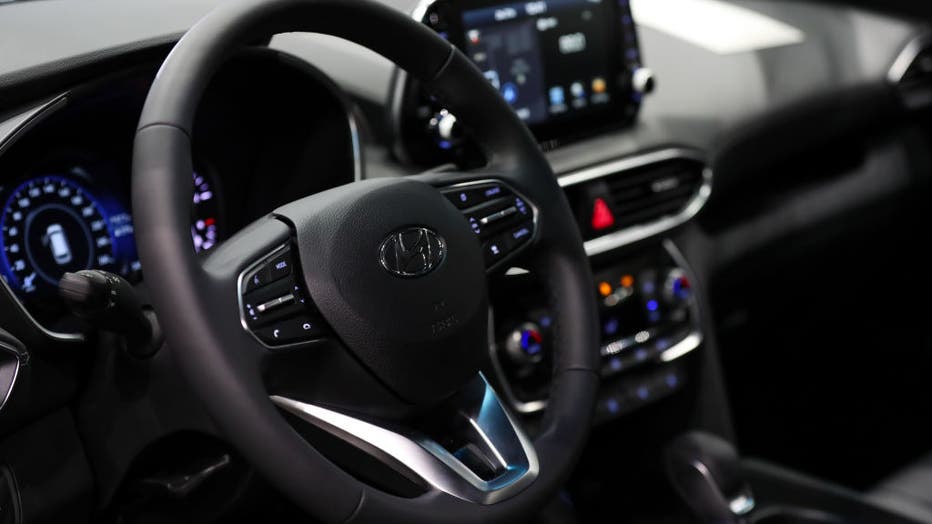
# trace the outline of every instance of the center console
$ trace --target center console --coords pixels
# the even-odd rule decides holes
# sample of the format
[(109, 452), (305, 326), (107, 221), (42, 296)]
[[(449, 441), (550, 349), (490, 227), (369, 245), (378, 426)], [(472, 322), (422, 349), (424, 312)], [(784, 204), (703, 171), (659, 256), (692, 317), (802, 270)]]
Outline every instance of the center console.
[[(671, 148), (613, 160), (557, 177), (573, 211), (592, 266), (593, 279), (590, 290), (599, 307), (600, 344), (591, 350), (600, 356), (601, 387), (595, 413), (595, 423), (609, 422), (685, 390), (693, 380), (690, 363), (703, 341), (700, 309), (695, 287), (697, 279), (673, 241), (663, 236), (695, 215), (708, 197), (711, 175), (700, 152), (681, 148)], [(546, 409), (552, 366), (552, 306), (540, 276), (522, 268), (518, 258), (490, 288), (492, 309), (491, 357), (499, 390), (516, 412), (531, 416)]]
[[(651, 72), (643, 67), (635, 27), (627, 0), (539, 0), (520, 2), (505, 0), (437, 0), (421, 4), (413, 16), (449, 41), (470, 58), (545, 147), (551, 147), (613, 127), (624, 126), (637, 114), (643, 94), (653, 89)], [(463, 161), (473, 153), (468, 135), (460, 128), (455, 115), (445, 109), (443, 103), (422, 90), (418, 83), (399, 70), (393, 91), (392, 109), (397, 155), (414, 163), (434, 164), (446, 161)]]
[[(596, 423), (606, 422), (678, 392), (689, 379), (684, 357), (700, 347), (702, 339), (691, 271), (673, 243), (667, 241), (618, 260), (594, 272), (592, 291), (600, 305), (601, 346), (592, 350), (600, 353), (602, 385), (596, 410)], [(528, 273), (514, 272), (492, 291), (495, 333), (491, 356), (505, 396), (517, 412), (532, 414), (545, 409), (551, 366), (551, 313), (541, 292), (543, 288), (534, 276)]]
[(669, 481), (697, 521), (721, 524), (834, 524), (846, 522), (883, 522), (893, 524), (911, 524), (911, 518), (893, 513), (866, 500), (861, 494), (761, 461), (742, 459), (731, 443), (708, 433), (690, 432), (675, 438), (666, 449), (666, 468)]

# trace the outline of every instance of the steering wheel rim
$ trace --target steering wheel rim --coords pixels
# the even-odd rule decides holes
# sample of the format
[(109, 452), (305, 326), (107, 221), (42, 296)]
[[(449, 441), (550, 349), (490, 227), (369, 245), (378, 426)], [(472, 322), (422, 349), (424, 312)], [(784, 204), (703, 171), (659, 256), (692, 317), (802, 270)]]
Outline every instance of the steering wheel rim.
[[(445, 40), (399, 12), (369, 0), (243, 0), (223, 4), (194, 26), (179, 42), (161, 68), (149, 92), (136, 133), (133, 167), (133, 202), (140, 255), (163, 329), (184, 373), (223, 435), (259, 470), (302, 508), (327, 522), (368, 521), (421, 522), (435, 520), (439, 514), (448, 522), (505, 522), (529, 516), (557, 491), (586, 440), (598, 379), (596, 308), (590, 292), (591, 277), (582, 241), (565, 198), (532, 135), (470, 61)], [(490, 178), (501, 180), (532, 202), (537, 212), (533, 267), (545, 277), (553, 308), (555, 359), (550, 401), (540, 435), (533, 442), (540, 465), (535, 479), (504, 499), (479, 504), (434, 488), (412, 499), (391, 495), (360, 481), (327, 459), (298, 435), (272, 403), (262, 378), (260, 351), (232, 351), (230, 346), (241, 344), (239, 290), (231, 286), (230, 275), (241, 275), (259, 251), (295, 236), (302, 265), (313, 266), (313, 253), (301, 239), (304, 220), (321, 229), (329, 221), (310, 211), (335, 198), (338, 204), (363, 205), (350, 196), (401, 192), (423, 195), (422, 203), (442, 214), (454, 208), (437, 193), (445, 208), (434, 206), (425, 188)], [(322, 33), (350, 40), (385, 56), (419, 79), (449, 107), (477, 140), (489, 163), (481, 172), (421, 176), (398, 182), (359, 182), (290, 204), (247, 227), (205, 260), (197, 257), (189, 241), (191, 133), (199, 101), (215, 71), (236, 49), (274, 34), (297, 31)], [(304, 279), (312, 293), (326, 268), (305, 269)], [(478, 252), (475, 245), (460, 251), (466, 259)], [(453, 238), (461, 238), (452, 224), (444, 230)], [(485, 304), (479, 297), (468, 305), (474, 310)], [(337, 306), (326, 312), (336, 316)]]

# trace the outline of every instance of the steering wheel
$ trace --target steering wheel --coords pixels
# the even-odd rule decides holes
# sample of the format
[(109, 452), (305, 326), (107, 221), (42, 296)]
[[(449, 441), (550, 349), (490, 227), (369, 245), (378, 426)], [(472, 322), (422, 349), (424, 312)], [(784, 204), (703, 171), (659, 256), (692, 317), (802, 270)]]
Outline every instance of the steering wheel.
[[(176, 360), (220, 432), (262, 473), (305, 511), (327, 522), (511, 522), (530, 517), (557, 492), (585, 443), (597, 386), (597, 316), (588, 263), (571, 210), (533, 136), (475, 66), (449, 43), (401, 13), (369, 0), (244, 0), (224, 3), (188, 31), (165, 60), (150, 90), (136, 131), (133, 167), (133, 202), (139, 247), (153, 303)], [(206, 255), (196, 255), (191, 243), (190, 223), (193, 121), (201, 96), (218, 67), (238, 49), (274, 34), (298, 31), (324, 33), (358, 43), (390, 59), (418, 79), (459, 117), (486, 156), (487, 166), (473, 171), (428, 173), (403, 178), (363, 180), (293, 201), (251, 224)], [(481, 372), (490, 365), (487, 277), (520, 252), (524, 266), (543, 276), (553, 314), (555, 355), (548, 408), (537, 436), (530, 440)], [(488, 237), (500, 224), (515, 224)]]

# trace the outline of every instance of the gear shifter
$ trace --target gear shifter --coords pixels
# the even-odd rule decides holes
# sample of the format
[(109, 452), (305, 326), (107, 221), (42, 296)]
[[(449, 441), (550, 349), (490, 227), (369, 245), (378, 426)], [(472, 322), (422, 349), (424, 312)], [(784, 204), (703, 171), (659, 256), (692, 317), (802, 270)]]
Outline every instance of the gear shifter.
[(700, 520), (711, 523), (743, 523), (744, 519), (754, 508), (755, 503), (750, 487), (741, 475), (738, 453), (730, 443), (718, 437), (703, 432), (690, 432), (675, 439), (666, 449), (667, 474), (677, 492)]

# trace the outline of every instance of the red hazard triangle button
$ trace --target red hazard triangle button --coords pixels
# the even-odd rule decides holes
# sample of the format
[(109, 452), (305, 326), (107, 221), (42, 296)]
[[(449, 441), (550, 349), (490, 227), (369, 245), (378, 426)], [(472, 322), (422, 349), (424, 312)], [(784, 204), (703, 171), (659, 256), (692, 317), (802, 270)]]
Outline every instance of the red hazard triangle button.
[(594, 202), (591, 221), (592, 228), (597, 231), (603, 230), (612, 227), (615, 223), (615, 219), (611, 210), (603, 198), (596, 198)]

